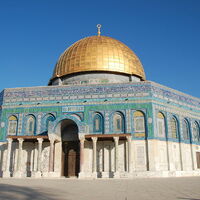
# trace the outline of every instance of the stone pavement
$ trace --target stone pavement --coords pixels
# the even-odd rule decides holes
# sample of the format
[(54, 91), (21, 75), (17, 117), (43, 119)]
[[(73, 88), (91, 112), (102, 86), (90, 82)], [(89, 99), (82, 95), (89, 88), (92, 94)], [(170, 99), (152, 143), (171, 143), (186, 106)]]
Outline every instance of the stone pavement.
[(109, 179), (89, 180), (67, 179), (62, 178), (60, 179), (33, 179), (29, 178), (21, 179), (16, 179), (12, 178), (8, 179), (0, 179), (0, 200), (28, 200), (32, 199), (37, 200), (200, 200), (200, 177), (183, 177), (181, 178), (146, 178), (124, 179)]

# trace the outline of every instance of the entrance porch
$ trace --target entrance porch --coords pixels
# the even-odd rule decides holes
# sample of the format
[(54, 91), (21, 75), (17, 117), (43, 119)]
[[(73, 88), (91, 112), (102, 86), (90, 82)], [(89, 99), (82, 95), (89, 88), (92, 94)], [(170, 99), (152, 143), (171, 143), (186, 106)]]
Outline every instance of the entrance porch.
[(103, 135), (93, 134), (91, 135), (83, 135), (77, 140), (62, 141), (46, 136), (39, 135), (37, 136), (8, 136), (7, 140), (8, 140), (6, 153), (6, 158), (4, 164), (3, 177), (33, 177), (37, 178), (42, 177), (59, 177), (63, 176), (68, 177), (91, 178), (109, 178), (130, 177), (133, 167), (132, 168), (131, 151), (131, 134), (111, 134)]
[(7, 141), (8, 141), (7, 145), (6, 156), (5, 162), (3, 163), (4, 167), (3, 174), (2, 172), (2, 177), (14, 177), (18, 178), (25, 177), (42, 177), (57, 176), (54, 169), (56, 164), (55, 161), (55, 155), (56, 149), (60, 149), (57, 146), (60, 142), (55, 139), (51, 139), (46, 135), (39, 135), (35, 136), (8, 136)]
[(80, 151), (81, 165), (80, 169), (79, 178), (91, 177), (94, 178), (114, 178), (125, 177), (129, 177), (132, 169), (131, 152), (131, 134), (109, 134), (105, 135), (99, 134), (93, 134), (91, 135), (85, 135), (84, 139), (80, 140)]

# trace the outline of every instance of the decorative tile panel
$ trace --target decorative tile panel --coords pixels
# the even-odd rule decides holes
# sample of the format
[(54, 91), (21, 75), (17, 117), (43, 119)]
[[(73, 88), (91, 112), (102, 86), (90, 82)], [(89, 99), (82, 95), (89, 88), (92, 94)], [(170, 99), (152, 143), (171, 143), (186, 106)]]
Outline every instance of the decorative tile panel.
[(5, 89), (0, 95), (0, 103), (4, 98), (4, 104), (9, 104), (12, 102), (16, 104), (19, 103), (26, 103), (24, 102), (30, 103), (30, 101), (35, 102), (35, 101), (42, 102), (60, 100), (58, 101), (69, 100), (91, 99), (112, 98), (116, 98), (123, 97), (121, 98), (132, 97), (146, 97), (151, 96), (169, 101), (176, 104), (198, 106), (200, 106), (200, 99), (193, 97), (188, 95), (166, 87), (149, 81), (144, 81), (146, 82), (128, 83), (115, 84), (99, 85), (73, 86), (57, 86), (39, 87), (25, 88)]

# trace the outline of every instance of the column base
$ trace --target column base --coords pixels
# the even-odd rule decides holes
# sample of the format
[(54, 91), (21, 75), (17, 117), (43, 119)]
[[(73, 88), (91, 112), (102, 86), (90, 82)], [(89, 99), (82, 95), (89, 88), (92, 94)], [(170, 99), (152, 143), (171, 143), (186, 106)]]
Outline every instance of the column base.
[(114, 173), (112, 172), (101, 172), (101, 178), (113, 178), (114, 177)]
[(78, 177), (80, 179), (87, 177), (85, 173), (83, 172), (79, 172)]
[(41, 178), (42, 177), (42, 173), (39, 171), (34, 171), (33, 173), (32, 171), (31, 177), (36, 178)]
[(10, 178), (11, 176), (11, 172), (9, 171), (3, 171), (2, 174), (2, 178)]
[(92, 178), (95, 178), (96, 180), (97, 176), (97, 172), (92, 172)]
[(26, 177), (24, 172), (20, 171), (17, 171), (13, 173), (13, 177), (16, 178), (21, 178)]
[(42, 175), (42, 177), (49, 178), (59, 178), (61, 176), (60, 173), (61, 172), (43, 172)]
[(113, 178), (120, 178), (120, 173), (118, 172), (114, 172), (114, 174)]

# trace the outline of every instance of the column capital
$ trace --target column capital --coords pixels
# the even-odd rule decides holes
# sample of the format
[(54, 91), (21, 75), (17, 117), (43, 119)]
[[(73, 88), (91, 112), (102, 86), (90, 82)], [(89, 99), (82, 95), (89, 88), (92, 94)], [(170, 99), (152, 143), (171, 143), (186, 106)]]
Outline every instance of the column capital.
[(14, 140), (12, 138), (7, 138), (8, 143), (10, 143)]
[(119, 140), (119, 136), (114, 136), (113, 138), (115, 142), (118, 142)]
[(82, 140), (84, 143), (85, 139), (85, 135), (79, 135), (79, 139), (81, 143)]
[(43, 138), (37, 138), (38, 143), (42, 143), (43, 142)]
[(51, 139), (49, 140), (51, 144), (55, 142), (55, 139)]
[(84, 143), (85, 142), (85, 138), (81, 138), (80, 141), (80, 143)]
[(96, 143), (97, 141), (97, 137), (91, 137), (92, 141)]
[(19, 143), (23, 143), (24, 139), (23, 138), (19, 138), (17, 139)]
[(130, 142), (131, 142), (131, 136), (126, 136), (127, 141)]

